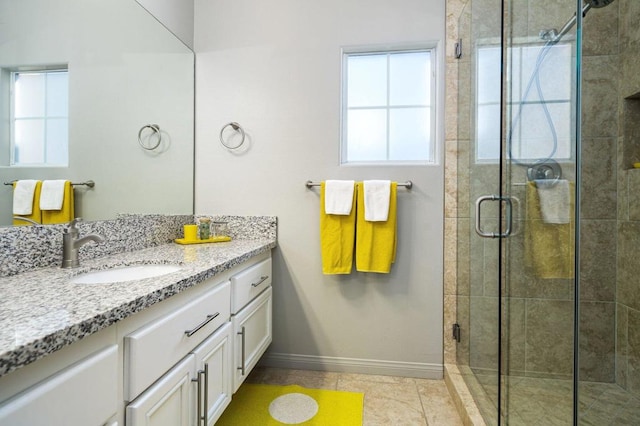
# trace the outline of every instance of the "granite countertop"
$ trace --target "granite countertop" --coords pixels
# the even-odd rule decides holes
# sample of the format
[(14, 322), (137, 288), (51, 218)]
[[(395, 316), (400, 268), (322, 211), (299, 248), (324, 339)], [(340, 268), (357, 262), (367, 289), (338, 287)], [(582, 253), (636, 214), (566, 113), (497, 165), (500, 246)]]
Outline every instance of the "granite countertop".
[[(45, 268), (8, 277), (0, 278), (0, 370), (0, 377), (41, 358), (112, 324), (235, 266), (259, 254), (270, 250), (276, 246), (276, 240), (268, 238), (245, 240), (239, 239), (224, 243), (189, 245), (168, 244), (132, 252), (118, 254), (81, 262), (81, 266), (77, 269)], [(153, 278), (110, 284), (71, 284), (70, 279), (79, 274), (90, 271), (128, 265), (148, 263), (161, 264), (178, 264), (183, 267), (179, 271)]]

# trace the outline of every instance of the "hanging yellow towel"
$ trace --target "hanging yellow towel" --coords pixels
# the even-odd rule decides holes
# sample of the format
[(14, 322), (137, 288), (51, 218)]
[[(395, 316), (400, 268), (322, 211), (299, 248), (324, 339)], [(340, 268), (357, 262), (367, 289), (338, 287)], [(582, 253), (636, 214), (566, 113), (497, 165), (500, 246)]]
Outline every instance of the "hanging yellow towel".
[(528, 182), (526, 205), (527, 219), (525, 225), (524, 239), (525, 249), (525, 264), (536, 277), (549, 279), (554, 278), (574, 278), (574, 246), (575, 242), (574, 233), (574, 199), (575, 189), (574, 184), (570, 182), (570, 222), (565, 224), (544, 223), (541, 211), (539, 194), (534, 182)]
[(73, 187), (70, 181), (66, 181), (64, 185), (64, 196), (61, 210), (42, 210), (42, 224), (60, 224), (69, 222), (75, 218), (74, 203), (74, 192)]
[[(33, 221), (38, 223), (42, 223), (42, 215), (41, 211), (39, 207), (39, 201), (41, 190), (42, 181), (37, 181), (34, 192), (32, 213), (29, 215), (13, 215), (16, 217), (22, 217)], [(14, 218), (13, 221), (13, 225), (22, 226), (29, 225), (33, 225), (32, 223)], [(13, 187), (15, 188), (16, 184), (14, 182)]]
[[(354, 246), (356, 214), (356, 209), (352, 207), (350, 215), (334, 215), (325, 213), (325, 182), (321, 182), (320, 199), (320, 232), (322, 263), (323, 274), (350, 274), (352, 270)], [(353, 200), (355, 204), (356, 191), (354, 189)]]
[(389, 273), (395, 260), (397, 241), (397, 182), (391, 182), (390, 195), (389, 212), (387, 221), (383, 222), (371, 222), (365, 220), (363, 182), (357, 183), (357, 213), (356, 236), (356, 270), (362, 272)]

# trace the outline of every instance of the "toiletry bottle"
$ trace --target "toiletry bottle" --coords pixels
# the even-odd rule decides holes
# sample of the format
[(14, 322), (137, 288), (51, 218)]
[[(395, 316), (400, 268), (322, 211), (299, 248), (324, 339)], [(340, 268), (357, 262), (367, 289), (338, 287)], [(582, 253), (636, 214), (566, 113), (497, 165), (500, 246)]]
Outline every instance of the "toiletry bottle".
[(201, 240), (208, 240), (210, 237), (210, 231), (211, 227), (210, 226), (211, 222), (210, 218), (200, 218), (199, 223), (199, 236)]

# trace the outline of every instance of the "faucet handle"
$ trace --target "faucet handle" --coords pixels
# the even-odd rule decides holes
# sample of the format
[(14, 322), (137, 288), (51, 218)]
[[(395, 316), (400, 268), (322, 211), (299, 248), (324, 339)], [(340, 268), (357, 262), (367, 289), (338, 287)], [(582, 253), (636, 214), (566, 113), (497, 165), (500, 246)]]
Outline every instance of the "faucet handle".
[(76, 232), (78, 231), (76, 227), (77, 224), (83, 221), (84, 220), (80, 217), (76, 217), (78, 218), (75, 218), (69, 222), (67, 227), (64, 230), (64, 232)]

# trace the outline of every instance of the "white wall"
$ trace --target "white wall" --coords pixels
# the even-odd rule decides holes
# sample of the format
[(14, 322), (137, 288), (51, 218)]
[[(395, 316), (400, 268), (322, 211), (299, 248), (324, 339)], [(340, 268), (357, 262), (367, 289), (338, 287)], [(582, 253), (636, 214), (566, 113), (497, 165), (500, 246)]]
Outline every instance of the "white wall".
[(140, 4), (152, 14), (189, 47), (193, 49), (194, 25), (194, 0), (137, 0)]
[[(442, 363), (443, 245), (443, 158), (440, 144), (437, 166), (339, 167), (339, 143), (341, 46), (439, 41), (439, 123), (443, 123), (442, 106), (443, 80), (444, 0), (328, 0), (320, 2), (297, 0), (252, 1), (248, 0), (195, 0), (196, 100), (196, 213), (278, 215), (279, 224), (278, 246), (274, 256), (274, 341), (265, 360), (273, 365), (335, 369), (439, 377)], [(319, 244), (319, 191), (304, 188), (307, 179), (317, 181), (329, 179), (361, 179), (381, 178), (415, 182), (413, 191), (399, 190), (399, 243), (397, 260), (390, 275), (354, 273), (348, 276), (322, 276)], [(247, 132), (249, 149), (241, 155), (223, 149), (217, 137), (223, 124), (237, 120)], [(442, 144), (442, 128), (438, 132)]]

